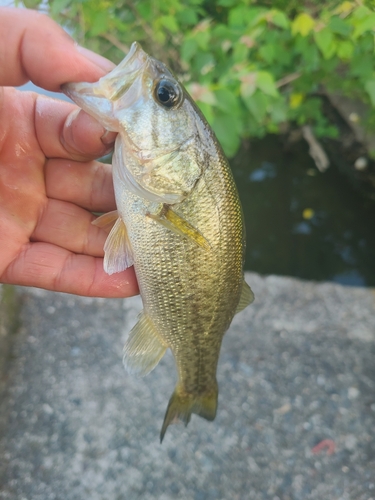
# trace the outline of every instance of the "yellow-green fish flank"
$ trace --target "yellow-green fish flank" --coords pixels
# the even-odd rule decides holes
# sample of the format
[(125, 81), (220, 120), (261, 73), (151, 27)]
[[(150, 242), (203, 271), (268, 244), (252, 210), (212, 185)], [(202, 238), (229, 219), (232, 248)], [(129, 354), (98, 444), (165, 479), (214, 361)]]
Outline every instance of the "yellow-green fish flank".
[(104, 268), (110, 275), (134, 265), (144, 306), (138, 322), (130, 333), (124, 349), (124, 365), (130, 373), (141, 376), (150, 372), (162, 358), (167, 348), (171, 349), (175, 359), (178, 377), (177, 386), (169, 402), (160, 436), (162, 440), (169, 424), (179, 420), (187, 425), (193, 412), (211, 421), (216, 416), (218, 393), (216, 373), (222, 339), (236, 313), (246, 307), (254, 298), (243, 277), (245, 234), (243, 217), (238, 195), (228, 163), (210, 127), (184, 88), (162, 63), (147, 55), (135, 42), (127, 57), (112, 71), (96, 83), (67, 84), (63, 89), (73, 100), (110, 130), (118, 132), (113, 159), (113, 178), (118, 212), (98, 218), (98, 226), (116, 220), (105, 244)]

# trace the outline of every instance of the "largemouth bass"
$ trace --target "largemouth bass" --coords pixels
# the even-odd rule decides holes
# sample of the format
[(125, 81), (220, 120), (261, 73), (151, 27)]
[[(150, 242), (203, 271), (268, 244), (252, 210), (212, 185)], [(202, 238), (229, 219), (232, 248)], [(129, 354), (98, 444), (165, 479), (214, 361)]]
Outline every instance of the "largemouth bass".
[(253, 301), (253, 293), (244, 280), (243, 269), (245, 242), (245, 231), (241, 206), (229, 165), (217, 140), (202, 114), (186, 91), (165, 65), (146, 54), (138, 43), (133, 43), (129, 54), (115, 69), (95, 83), (70, 83), (63, 86), (63, 91), (109, 130), (118, 132), (113, 157), (113, 175), (117, 212), (104, 215), (96, 221), (98, 225), (116, 221), (105, 243), (104, 269), (109, 274), (121, 271), (134, 264), (144, 308), (124, 347), (124, 365), (131, 374), (146, 375), (156, 366), (169, 347), (174, 355), (178, 374), (178, 382), (168, 405), (160, 435), (162, 441), (168, 425), (179, 420), (187, 425), (193, 412), (211, 421), (216, 417), (218, 394), (216, 372), (222, 339), (235, 314)]

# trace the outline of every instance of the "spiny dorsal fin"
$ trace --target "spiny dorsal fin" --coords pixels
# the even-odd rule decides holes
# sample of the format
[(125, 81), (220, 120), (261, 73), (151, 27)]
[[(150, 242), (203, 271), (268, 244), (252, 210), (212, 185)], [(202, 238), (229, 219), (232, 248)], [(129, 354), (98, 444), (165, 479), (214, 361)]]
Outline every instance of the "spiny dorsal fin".
[(139, 317), (138, 323), (133, 327), (125, 344), (124, 349), (123, 363), (128, 373), (141, 377), (147, 375), (159, 362), (165, 353), (167, 346), (156, 331), (154, 326), (150, 319), (142, 312)]
[(111, 230), (108, 236), (104, 246), (105, 257), (104, 258), (104, 270), (110, 275), (124, 270), (131, 266), (134, 262), (132, 249), (130, 243), (127, 232), (126, 227), (121, 218), (118, 218), (115, 224)]
[(254, 301), (254, 295), (249, 285), (243, 279), (242, 289), (240, 299), (236, 310), (236, 314), (244, 309), (250, 304)]

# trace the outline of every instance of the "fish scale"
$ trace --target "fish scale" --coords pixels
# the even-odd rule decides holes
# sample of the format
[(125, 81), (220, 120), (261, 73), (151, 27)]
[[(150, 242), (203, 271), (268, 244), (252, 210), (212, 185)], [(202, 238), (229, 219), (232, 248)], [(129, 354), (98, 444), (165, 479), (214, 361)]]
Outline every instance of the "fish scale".
[[(200, 111), (181, 85), (163, 64), (149, 56), (137, 44), (133, 44), (130, 53), (118, 67), (94, 84), (68, 84), (63, 89), (69, 96), (111, 130), (118, 132), (113, 160), (113, 175), (118, 219), (109, 236), (105, 248), (105, 268), (108, 273), (119, 272), (134, 263), (144, 307), (137, 324), (131, 331), (124, 349), (124, 364), (130, 373), (145, 375), (155, 367), (169, 347), (173, 351), (178, 377), (176, 388), (169, 402), (161, 432), (161, 441), (169, 424), (177, 420), (188, 423), (193, 412), (211, 421), (216, 416), (218, 393), (216, 373), (222, 339), (235, 313), (247, 306), (254, 298), (243, 277), (243, 267), (245, 247), (245, 230), (240, 201), (229, 165), (212, 131)], [(163, 86), (160, 95), (172, 102), (158, 100), (157, 89)]]

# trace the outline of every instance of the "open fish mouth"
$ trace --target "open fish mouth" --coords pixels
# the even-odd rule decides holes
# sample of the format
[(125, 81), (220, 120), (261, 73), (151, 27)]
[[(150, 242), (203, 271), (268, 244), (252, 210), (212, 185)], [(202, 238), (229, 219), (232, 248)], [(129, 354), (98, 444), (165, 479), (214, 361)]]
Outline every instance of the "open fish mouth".
[(99, 109), (103, 111), (107, 114), (113, 109), (113, 105), (121, 98), (121, 108), (127, 108), (133, 105), (140, 96), (142, 91), (142, 86), (137, 84), (138, 79), (146, 69), (150, 59), (148, 55), (144, 52), (139, 43), (135, 42), (131, 45), (130, 51), (122, 62), (109, 73), (101, 78), (97, 82), (91, 83), (84, 82), (78, 83), (68, 83), (61, 86), (62, 91), (72, 99), (77, 104), (88, 112), (95, 115), (95, 110)]

